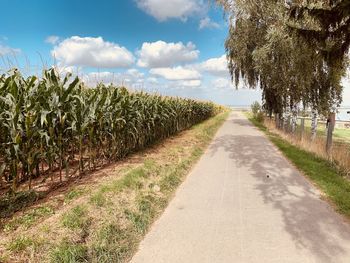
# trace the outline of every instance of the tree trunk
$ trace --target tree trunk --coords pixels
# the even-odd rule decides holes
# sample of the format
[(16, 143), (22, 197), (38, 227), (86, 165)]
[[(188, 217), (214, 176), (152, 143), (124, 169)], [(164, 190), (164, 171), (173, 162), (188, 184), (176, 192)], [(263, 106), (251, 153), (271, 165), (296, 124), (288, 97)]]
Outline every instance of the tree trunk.
[(285, 110), (284, 117), (284, 128), (283, 126), (284, 131), (288, 133), (290, 129), (290, 109), (289, 105), (288, 105)]
[(294, 134), (296, 130), (297, 124), (298, 107), (297, 105), (293, 105), (292, 110), (291, 128), (291, 132)]
[(317, 122), (318, 114), (316, 109), (312, 109), (312, 115), (311, 132), (311, 140), (314, 141), (316, 137), (317, 133)]

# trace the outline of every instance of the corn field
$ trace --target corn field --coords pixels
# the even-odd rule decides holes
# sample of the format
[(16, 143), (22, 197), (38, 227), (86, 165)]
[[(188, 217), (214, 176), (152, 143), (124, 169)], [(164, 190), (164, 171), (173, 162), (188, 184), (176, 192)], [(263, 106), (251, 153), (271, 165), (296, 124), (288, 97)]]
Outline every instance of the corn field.
[(71, 167), (76, 167), (76, 171), (81, 175), (88, 170), (94, 170), (99, 165), (121, 159), (128, 154), (174, 134), (206, 119), (215, 114), (216, 108), (214, 104), (207, 102), (198, 102), (193, 100), (153, 95), (142, 92), (130, 92), (126, 88), (100, 84), (93, 88), (88, 88), (77, 78), (73, 79), (69, 74), (63, 78), (58, 75), (54, 69), (44, 71), (41, 79), (35, 76), (23, 77), (19, 71), (14, 69), (0, 76), (0, 182), (10, 187), (14, 192), (20, 183), (27, 182), (30, 189), (33, 179), (43, 175), (48, 177), (57, 176), (62, 183), (62, 176), (70, 176)]

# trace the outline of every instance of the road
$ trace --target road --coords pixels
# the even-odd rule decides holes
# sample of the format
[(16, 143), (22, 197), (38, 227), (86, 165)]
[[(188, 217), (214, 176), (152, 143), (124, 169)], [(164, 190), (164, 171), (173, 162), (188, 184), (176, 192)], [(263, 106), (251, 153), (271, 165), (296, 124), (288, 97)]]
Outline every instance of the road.
[(242, 113), (233, 112), (218, 132), (208, 149), (177, 191), (173, 199), (162, 215), (153, 225), (150, 231), (142, 242), (138, 251), (131, 261), (133, 263), (239, 263), (273, 263), (341, 262), (350, 263), (350, 225), (326, 202), (321, 199), (321, 193), (291, 165), (262, 133), (252, 126)]

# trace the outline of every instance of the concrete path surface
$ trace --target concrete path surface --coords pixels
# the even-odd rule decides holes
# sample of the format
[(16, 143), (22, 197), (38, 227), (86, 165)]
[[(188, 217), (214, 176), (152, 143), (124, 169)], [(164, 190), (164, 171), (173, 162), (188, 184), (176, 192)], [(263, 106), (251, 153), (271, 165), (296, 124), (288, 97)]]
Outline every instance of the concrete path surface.
[(133, 263), (216, 263), (222, 262), (235, 263), (272, 263), (296, 263), (319, 262), (350, 263), (350, 226), (321, 198), (321, 193), (305, 179), (276, 149), (261, 132), (251, 125), (241, 113), (233, 112), (221, 128), (206, 152), (184, 182), (177, 191), (175, 196), (163, 214), (152, 227), (141, 244), (137, 253), (131, 261)]

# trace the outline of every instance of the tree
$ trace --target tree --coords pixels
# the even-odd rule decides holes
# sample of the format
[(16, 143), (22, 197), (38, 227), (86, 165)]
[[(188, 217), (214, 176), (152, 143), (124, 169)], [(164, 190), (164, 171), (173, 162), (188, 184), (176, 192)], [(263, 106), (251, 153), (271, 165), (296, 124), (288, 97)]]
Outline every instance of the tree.
[(341, 79), (345, 74), (348, 64), (347, 56), (350, 44), (350, 0), (330, 0), (326, 1), (316, 0), (303, 1), (299, 0), (288, 1), (287, 6), (289, 17), (287, 24), (290, 28), (305, 40), (311, 48), (320, 53), (325, 65), (318, 66), (320, 68), (326, 66), (326, 70), (323, 70), (322, 75), (324, 84), (329, 86), (334, 98), (337, 100), (333, 102), (336, 106), (341, 100), (342, 86), (340, 85)]
[[(334, 59), (334, 63), (325, 63), (325, 54), (310, 44), (309, 38), (305, 38), (298, 30), (291, 29), (291, 21), (297, 9), (294, 9), (282, 1), (258, 0), (238, 0), (234, 1), (228, 0), (218, 0), (217, 2), (223, 6), (228, 14), (230, 23), (228, 36), (225, 44), (230, 72), (233, 81), (237, 84), (242, 78), (248, 86), (252, 88), (260, 87), (263, 92), (263, 106), (269, 113), (284, 114), (285, 119), (289, 117), (291, 111), (295, 118), (298, 105), (302, 102), (305, 106), (309, 106), (316, 112), (324, 113), (329, 111), (332, 106), (340, 104), (342, 87), (340, 81), (345, 72), (343, 63), (338, 64), (339, 60)], [(305, 22), (310, 28), (317, 25), (316, 21), (309, 19)]]

